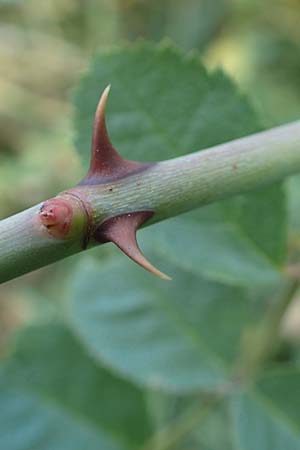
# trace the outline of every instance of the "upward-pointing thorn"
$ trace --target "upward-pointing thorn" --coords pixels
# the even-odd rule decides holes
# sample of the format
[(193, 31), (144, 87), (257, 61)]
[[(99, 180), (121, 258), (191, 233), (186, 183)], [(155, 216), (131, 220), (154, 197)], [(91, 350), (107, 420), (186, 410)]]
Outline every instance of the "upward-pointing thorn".
[(103, 92), (97, 107), (95, 115), (92, 139), (91, 159), (89, 172), (81, 183), (82, 184), (94, 184), (120, 178), (128, 175), (142, 168), (150, 166), (149, 164), (126, 160), (120, 156), (111, 143), (107, 130), (105, 117), (107, 100), (110, 90), (110, 85), (108, 85)]

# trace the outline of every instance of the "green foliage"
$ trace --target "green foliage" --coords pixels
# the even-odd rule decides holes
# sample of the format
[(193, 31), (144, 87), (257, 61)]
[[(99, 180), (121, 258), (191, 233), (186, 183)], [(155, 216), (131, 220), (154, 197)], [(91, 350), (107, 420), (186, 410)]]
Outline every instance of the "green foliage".
[(287, 183), (287, 188), (289, 193), (288, 202), (289, 221), (291, 229), (296, 233), (300, 228), (300, 218), (298, 213), (298, 209), (300, 200), (300, 175), (295, 176), (290, 178)]
[[(83, 260), (73, 278), (70, 295), (69, 313), (73, 327), (96, 358), (139, 384), (151, 387), (178, 392), (194, 391), (195, 389), (216, 387), (227, 380), (230, 373), (230, 365), (239, 349), (239, 340), (241, 328), (253, 318), (252, 306), (240, 289), (230, 288), (220, 284), (209, 282), (191, 272), (173, 267), (174, 281), (170, 284), (157, 280), (131, 263), (127, 264), (125, 258), (115, 257), (113, 263), (104, 262), (96, 263), (92, 260)], [(222, 334), (211, 334), (211, 325), (222, 321)]]
[[(0, 371), (0, 407), (3, 417), (0, 422), (0, 448), (5, 450), (132, 449), (178, 449), (230, 450), (235, 447), (250, 450), (297, 450), (299, 446), (299, 406), (300, 372), (294, 364), (278, 363), (278, 369), (268, 366), (270, 355), (265, 355), (266, 369), (260, 368), (251, 379), (242, 377), (244, 366), (257, 350), (253, 332), (283, 283), (282, 269), (286, 262), (286, 200), (282, 185), (275, 186), (215, 204), (143, 230), (141, 240), (150, 259), (175, 279), (170, 284), (154, 278), (114, 250), (94, 253), (84, 257), (70, 275), (62, 314), (67, 325), (53, 324), (28, 329), (18, 340), (16, 353), (6, 360)], [(185, 56), (168, 45), (139, 44), (134, 46), (99, 53), (83, 78), (75, 96), (77, 147), (83, 162), (87, 164), (93, 115), (101, 91), (107, 84), (113, 83), (108, 106), (108, 126), (114, 144), (124, 157), (144, 161), (163, 160), (201, 149), (258, 131), (261, 127), (252, 108), (230, 80), (222, 72), (208, 73), (196, 55)]]
[(267, 373), (252, 387), (248, 391), (240, 393), (232, 402), (233, 420), (233, 425), (236, 430), (238, 446), (246, 450), (259, 449), (279, 450), (283, 449), (292, 450), (296, 450), (300, 449), (300, 403), (299, 399), (300, 387), (300, 373), (298, 369), (288, 369), (284, 370)]
[(0, 371), (0, 385), (1, 389), (0, 406), (2, 413), (0, 424), (0, 447), (7, 450), (50, 449), (62, 450), (82, 448), (116, 450), (136, 445), (144, 439), (149, 432), (150, 427), (147, 417), (143, 393), (132, 385), (113, 376), (102, 367), (93, 362), (64, 327), (55, 325), (28, 329), (26, 333), (20, 337), (17, 354)]
[(76, 146), (86, 165), (88, 164), (91, 134), (95, 110), (101, 93), (108, 84), (112, 86), (107, 109), (108, 126), (113, 143), (124, 157), (137, 160), (150, 161), (162, 160), (186, 154), (258, 131), (260, 126), (254, 112), (246, 100), (240, 95), (232, 82), (220, 71), (209, 74), (196, 53), (182, 54), (167, 42), (155, 46), (143, 43), (110, 51), (102, 51), (94, 60), (90, 68), (81, 81), (75, 97), (76, 114), (75, 118)]

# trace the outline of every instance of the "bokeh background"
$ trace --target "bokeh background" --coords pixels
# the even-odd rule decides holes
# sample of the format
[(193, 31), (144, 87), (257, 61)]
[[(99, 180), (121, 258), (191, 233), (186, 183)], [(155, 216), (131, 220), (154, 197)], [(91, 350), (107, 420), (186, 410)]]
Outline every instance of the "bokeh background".
[[(266, 127), (298, 119), (300, 110), (300, 0), (35, 0), (0, 0), (0, 219), (26, 208), (76, 183), (84, 173), (73, 147), (72, 110), (72, 91), (93, 54), (100, 48), (142, 38), (153, 41), (169, 38), (186, 51), (196, 49), (200, 51), (208, 68), (222, 67), (238, 84), (243, 92), (247, 93)], [(0, 286), (0, 352), (5, 353), (10, 334), (22, 324), (54, 314), (56, 302), (60, 302), (63, 283), (75, 257)]]

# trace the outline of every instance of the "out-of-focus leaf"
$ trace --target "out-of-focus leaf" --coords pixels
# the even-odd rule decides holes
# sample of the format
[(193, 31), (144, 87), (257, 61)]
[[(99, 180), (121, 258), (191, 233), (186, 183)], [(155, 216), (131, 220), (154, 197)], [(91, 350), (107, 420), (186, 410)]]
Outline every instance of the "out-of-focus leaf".
[(117, 378), (93, 363), (74, 339), (62, 326), (42, 326), (26, 330), (28, 331), (21, 336), (17, 354), (0, 369), (0, 408), (1, 412), (0, 431), (0, 448), (7, 450), (27, 450), (31, 449), (48, 450), (81, 450), (85, 448), (92, 450), (117, 450), (127, 448), (133, 448), (143, 441), (149, 432), (149, 427), (143, 395), (139, 390), (130, 384)]
[(214, 0), (213, 2), (209, 0), (187, 0), (183, 2), (180, 0), (153, 0), (150, 2), (134, 1), (129, 3), (127, 0), (118, 0), (119, 10), (119, 31), (122, 37), (128, 40), (133, 41), (139, 38), (148, 39), (155, 42), (160, 41), (163, 37), (168, 36), (182, 48), (188, 50), (196, 48), (205, 48), (218, 33), (231, 6), (226, 0)]
[(199, 425), (195, 428), (191, 434), (191, 437), (194, 443), (194, 449), (199, 447), (204, 450), (230, 450), (234, 449), (235, 438), (232, 423), (228, 402), (225, 401), (218, 404), (218, 406), (211, 411)]
[(253, 305), (240, 289), (226, 287), (220, 284), (212, 283), (184, 271), (171, 268), (175, 280), (170, 284), (157, 279), (123, 257), (101, 264), (92, 258), (83, 260), (74, 274), (69, 290), (70, 298), (68, 313), (70, 323), (90, 352), (103, 364), (115, 369), (119, 373), (139, 384), (172, 392), (188, 392), (200, 389), (213, 388), (227, 381), (239, 346), (240, 331), (244, 325), (254, 319)]
[[(184, 2), (180, 0), (171, 0), (170, 2), (166, 26), (166, 35), (171, 37), (177, 43), (182, 47), (188, 50), (192, 48), (203, 48), (212, 43), (213, 39), (218, 33), (227, 14), (231, 6), (226, 0), (217, 0), (213, 1), (207, 0), (197, 1), (199, 0), (188, 0)], [(188, 24), (188, 26), (182, 26), (182, 24)]]
[(293, 367), (267, 371), (252, 385), (242, 387), (237, 385), (235, 392), (227, 397), (202, 421), (198, 424), (187, 438), (194, 444), (187, 449), (198, 448), (206, 450), (230, 450), (234, 449), (253, 450), (299, 450), (300, 446), (300, 370)]
[(208, 279), (230, 284), (251, 287), (254, 283), (258, 285), (267, 285), (278, 281), (278, 272), (272, 263), (255, 245), (237, 224), (222, 222), (199, 222), (186, 218), (176, 218), (153, 226), (143, 232), (143, 240), (146, 244), (146, 249), (150, 248), (189, 272), (202, 276)]
[(238, 395), (233, 402), (233, 408), (234, 426), (237, 438), (237, 448), (242, 448), (245, 450), (300, 450), (300, 370), (292, 368), (290, 369), (284, 369), (265, 374), (250, 390)]
[(300, 233), (300, 216), (299, 212), (300, 202), (300, 175), (295, 176), (291, 177), (286, 182), (288, 194), (288, 203), (289, 223), (290, 227), (293, 232)]

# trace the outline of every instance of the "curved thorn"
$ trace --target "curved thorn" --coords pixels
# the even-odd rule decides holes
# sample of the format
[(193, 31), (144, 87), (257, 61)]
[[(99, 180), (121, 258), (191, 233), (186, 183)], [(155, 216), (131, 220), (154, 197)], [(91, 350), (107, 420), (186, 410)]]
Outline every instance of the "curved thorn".
[(107, 100), (110, 89), (110, 85), (108, 85), (103, 92), (100, 98), (95, 115), (92, 140), (92, 151), (90, 167), (88, 178), (96, 175), (104, 177), (109, 176), (113, 173), (116, 167), (124, 164), (123, 158), (116, 152), (111, 143), (107, 130), (105, 116)]
[(112, 147), (107, 131), (106, 124), (105, 113), (106, 115), (106, 107), (108, 96), (110, 91), (111, 85), (109, 84), (104, 90), (101, 96), (96, 110), (94, 122), (93, 134), (92, 149), (93, 151), (102, 146), (106, 144), (111, 147)]
[(145, 257), (142, 253), (138, 245), (136, 237), (137, 229), (153, 215), (153, 211), (141, 211), (121, 215), (110, 218), (103, 222), (96, 233), (96, 239), (101, 242), (113, 242), (130, 258), (138, 264), (153, 274), (165, 280), (171, 280), (171, 278), (153, 266)]
[(171, 279), (170, 277), (162, 272), (152, 265), (142, 253), (139, 247), (136, 238), (135, 234), (131, 237), (131, 241), (123, 242), (116, 239), (113, 242), (130, 258), (135, 262), (148, 271), (153, 274), (164, 280), (170, 281)]
[(94, 184), (104, 182), (109, 179), (117, 179), (146, 168), (154, 163), (140, 163), (133, 161), (129, 161), (122, 158), (112, 145), (107, 130), (105, 117), (107, 100), (110, 89), (110, 85), (108, 85), (103, 92), (99, 101), (95, 115), (92, 140), (92, 150), (90, 167), (87, 175), (80, 184)]

